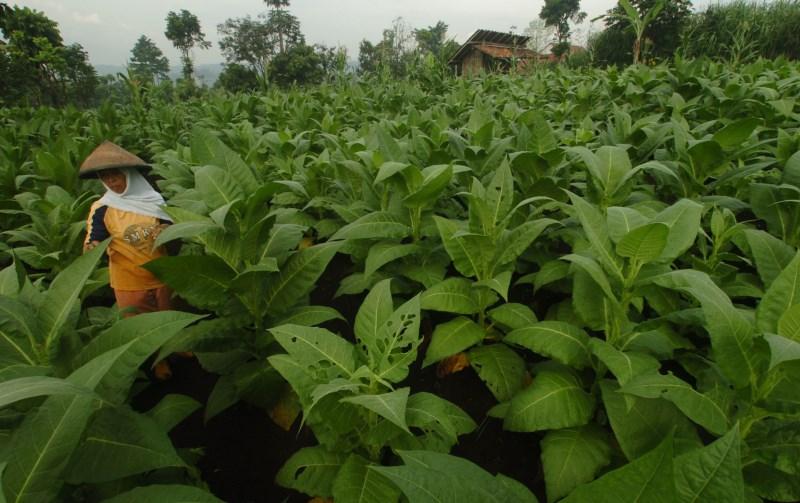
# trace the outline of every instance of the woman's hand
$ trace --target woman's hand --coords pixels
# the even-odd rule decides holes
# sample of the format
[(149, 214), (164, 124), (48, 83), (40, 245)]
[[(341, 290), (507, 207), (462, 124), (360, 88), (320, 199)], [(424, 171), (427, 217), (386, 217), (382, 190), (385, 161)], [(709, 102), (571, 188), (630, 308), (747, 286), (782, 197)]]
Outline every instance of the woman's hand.
[(84, 243), (83, 252), (85, 253), (91, 250), (100, 244), (100, 242), (95, 240), (96, 241), (92, 241)]

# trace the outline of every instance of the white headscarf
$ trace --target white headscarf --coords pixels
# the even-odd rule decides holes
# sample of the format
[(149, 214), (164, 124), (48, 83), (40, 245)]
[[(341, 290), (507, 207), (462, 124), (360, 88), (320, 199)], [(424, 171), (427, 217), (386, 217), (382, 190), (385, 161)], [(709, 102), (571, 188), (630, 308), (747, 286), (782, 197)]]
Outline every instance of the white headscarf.
[(126, 189), (122, 194), (117, 193), (104, 184), (107, 190), (100, 200), (100, 204), (122, 210), (166, 220), (172, 222), (171, 218), (161, 207), (166, 205), (164, 197), (152, 187), (136, 168), (120, 168), (125, 175), (127, 184)]

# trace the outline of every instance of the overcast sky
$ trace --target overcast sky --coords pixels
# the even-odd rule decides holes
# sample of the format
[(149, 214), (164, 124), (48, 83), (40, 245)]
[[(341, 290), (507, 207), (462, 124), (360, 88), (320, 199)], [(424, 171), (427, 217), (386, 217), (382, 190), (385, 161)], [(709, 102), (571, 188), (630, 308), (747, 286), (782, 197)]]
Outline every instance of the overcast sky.
[[(127, 61), (136, 39), (143, 34), (154, 40), (175, 67), (179, 62), (178, 53), (164, 36), (166, 14), (172, 10), (187, 9), (198, 16), (203, 30), (213, 45), (212, 50), (194, 50), (195, 61), (199, 64), (223, 62), (219, 51), (216, 25), (228, 18), (250, 15), (254, 17), (267, 9), (262, 0), (139, 0), (129, 1), (105, 0), (26, 0), (9, 3), (36, 8), (58, 22), (66, 43), (80, 43), (88, 52), (92, 63), (122, 65)], [(350, 59), (357, 59), (359, 41), (365, 38), (374, 42), (379, 41), (383, 29), (390, 26), (394, 18), (401, 17), (413, 28), (423, 28), (441, 20), (449, 25), (449, 36), (462, 43), (476, 28), (508, 31), (515, 26), (520, 33), (532, 19), (536, 19), (545, 0), (292, 0), (290, 10), (299, 20), (307, 42), (347, 47)], [(590, 18), (605, 13), (617, 0), (582, 0), (581, 5)]]

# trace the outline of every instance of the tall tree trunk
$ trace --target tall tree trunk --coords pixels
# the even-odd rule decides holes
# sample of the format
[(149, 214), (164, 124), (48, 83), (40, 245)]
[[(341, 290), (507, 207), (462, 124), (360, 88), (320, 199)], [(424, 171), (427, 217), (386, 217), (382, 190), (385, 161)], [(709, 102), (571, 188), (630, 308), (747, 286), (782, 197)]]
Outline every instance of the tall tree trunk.
[(633, 64), (638, 64), (639, 62), (640, 55), (641, 41), (641, 37), (637, 37), (634, 42), (633, 49)]

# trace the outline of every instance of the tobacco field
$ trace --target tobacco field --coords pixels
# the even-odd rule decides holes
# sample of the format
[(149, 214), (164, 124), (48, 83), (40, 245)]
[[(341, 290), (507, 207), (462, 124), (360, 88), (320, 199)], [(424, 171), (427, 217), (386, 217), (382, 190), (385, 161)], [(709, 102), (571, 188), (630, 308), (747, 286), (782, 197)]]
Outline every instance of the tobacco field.
[[(740, 66), (678, 59), (668, 66), (575, 70), (562, 67), (518, 75), (457, 79), (430, 74), (414, 81), (353, 78), (312, 88), (237, 95), (213, 94), (187, 102), (165, 103), (135, 87), (131, 105), (92, 109), (0, 109), (0, 502), (272, 501), (397, 502), (788, 502), (800, 499), (800, 68), (781, 59)], [(158, 243), (182, 242), (181, 252), (145, 266), (175, 290), (179, 309), (122, 319), (113, 302), (102, 246), (81, 254), (87, 210), (101, 192), (100, 183), (76, 178), (81, 161), (106, 138), (150, 161), (175, 224), (160, 234)], [(250, 411), (257, 428), (284, 438), (241, 461), (263, 481), (232, 492), (216, 483), (209, 446), (184, 440), (188, 426), (235, 425), (240, 411)], [(193, 365), (208, 389), (193, 396), (153, 380), (148, 369), (156, 360), (181, 351), (195, 354), (172, 377)], [(227, 457), (244, 456), (232, 443)]]

